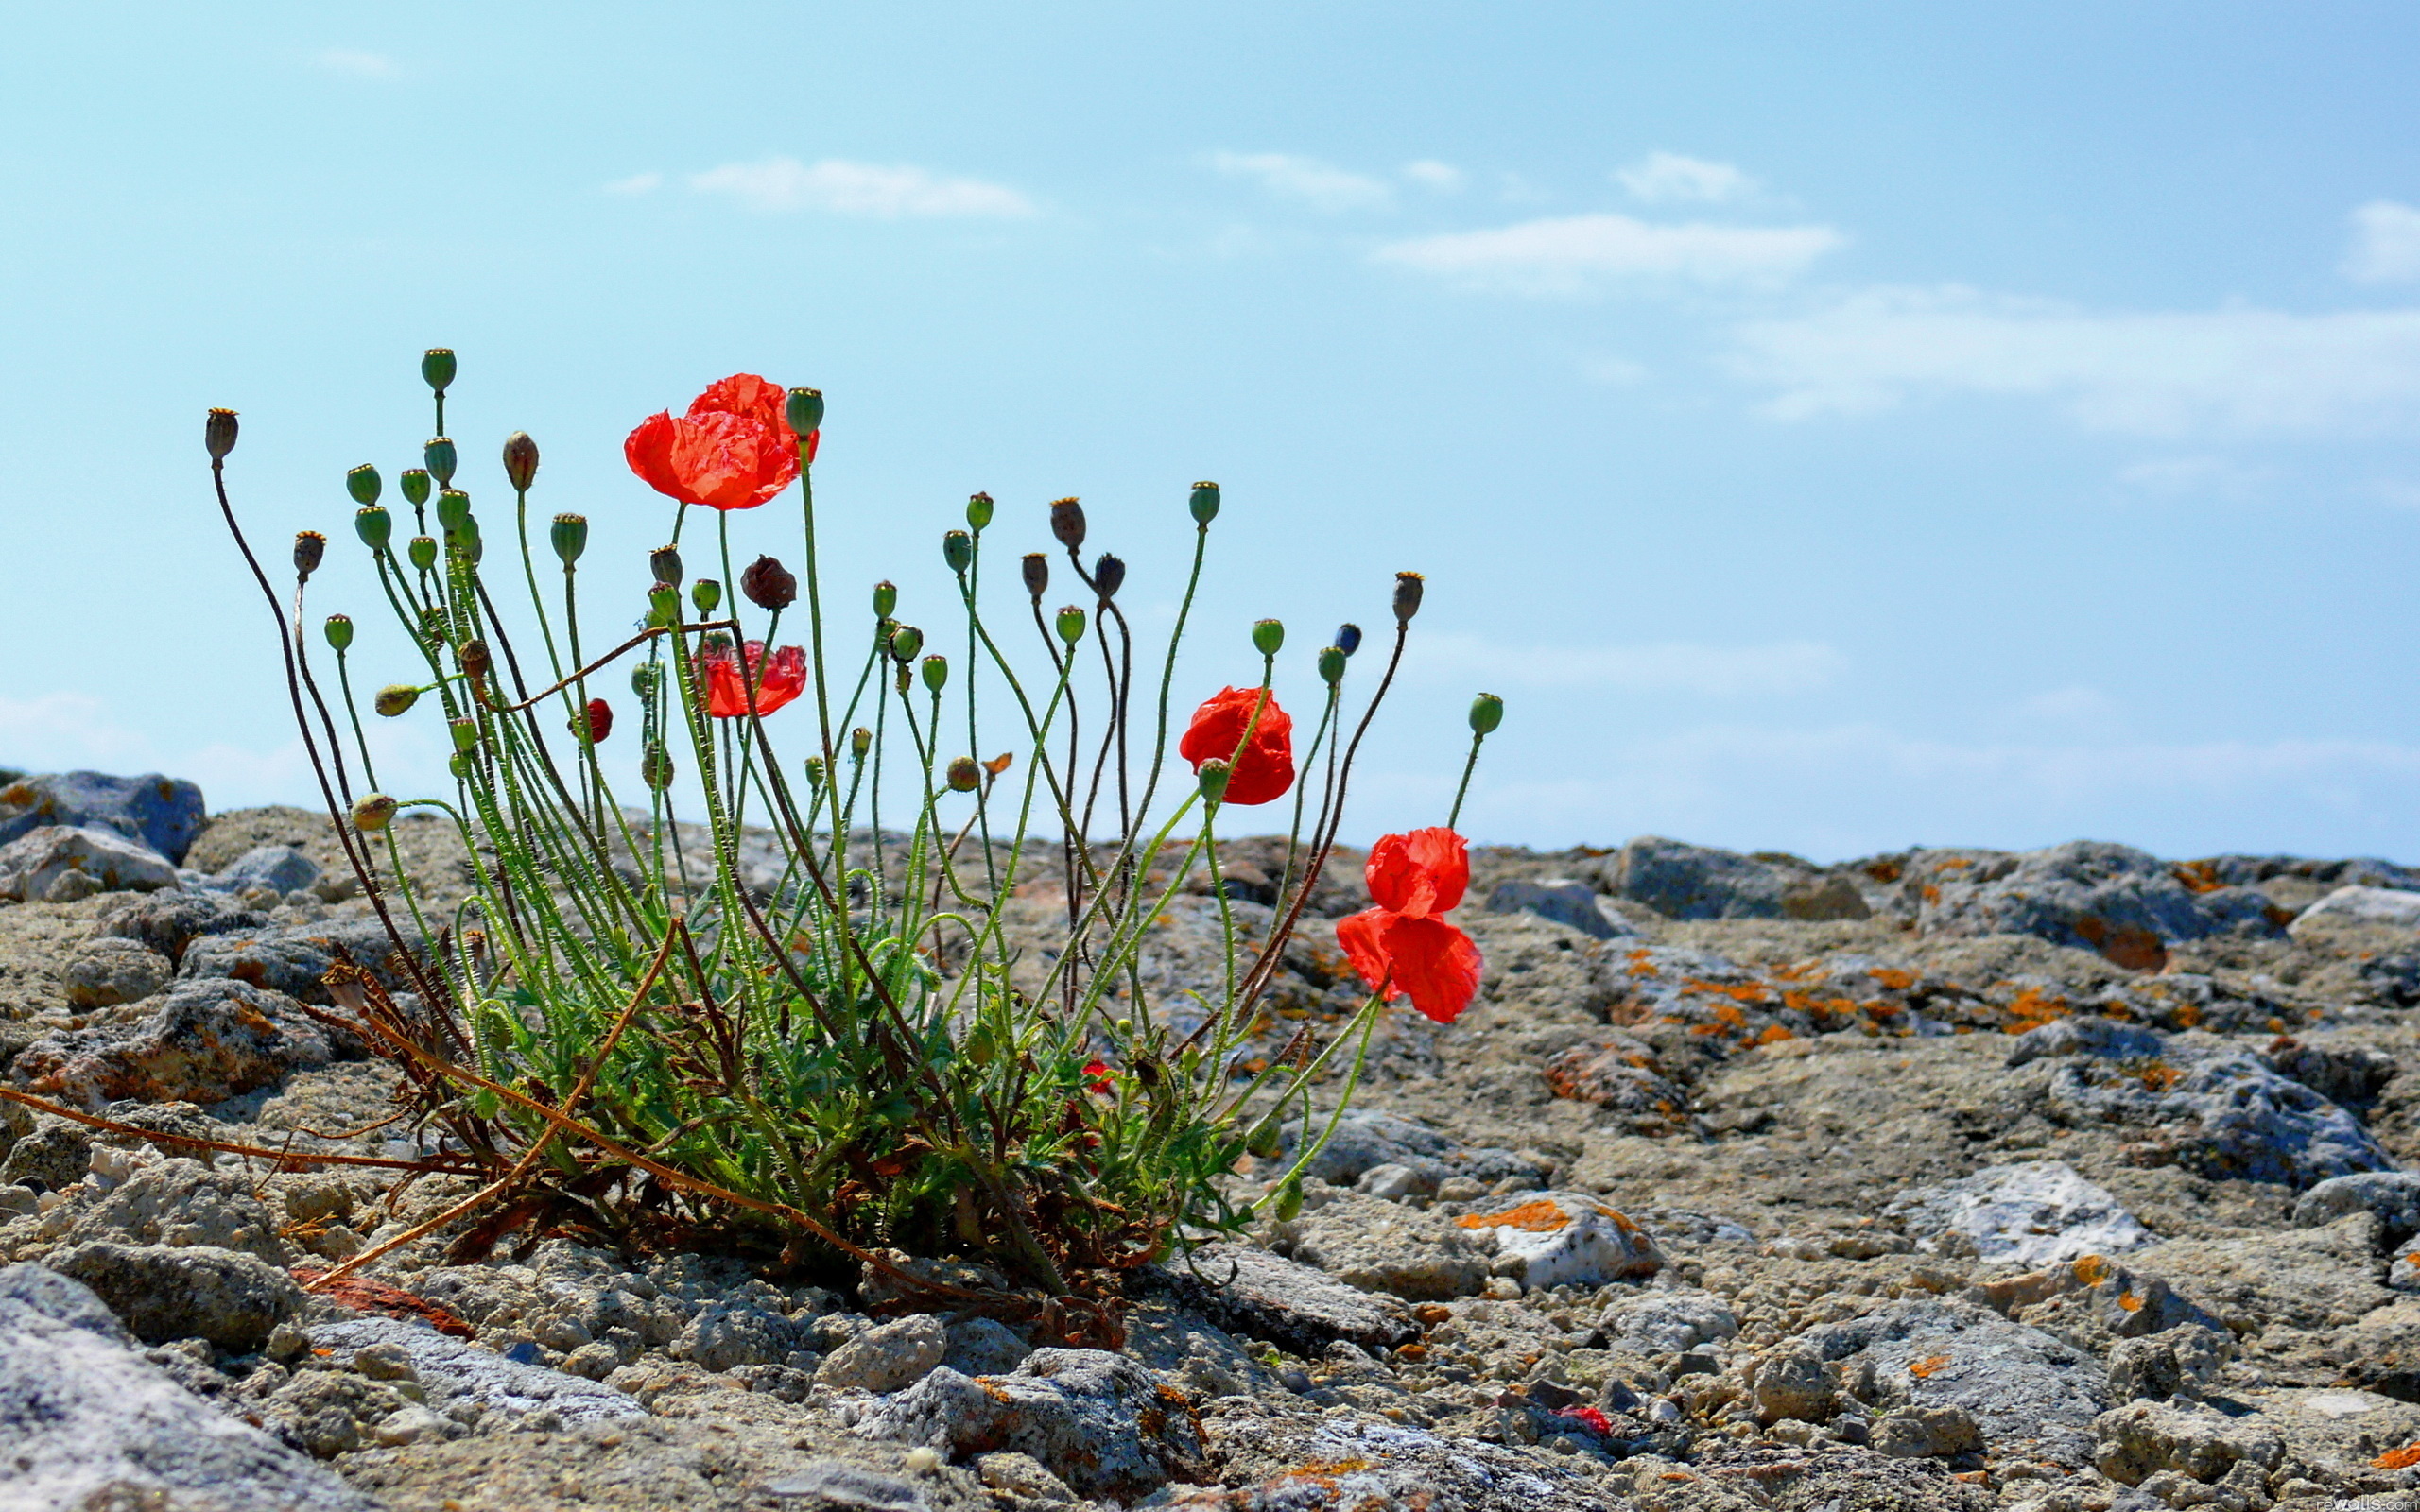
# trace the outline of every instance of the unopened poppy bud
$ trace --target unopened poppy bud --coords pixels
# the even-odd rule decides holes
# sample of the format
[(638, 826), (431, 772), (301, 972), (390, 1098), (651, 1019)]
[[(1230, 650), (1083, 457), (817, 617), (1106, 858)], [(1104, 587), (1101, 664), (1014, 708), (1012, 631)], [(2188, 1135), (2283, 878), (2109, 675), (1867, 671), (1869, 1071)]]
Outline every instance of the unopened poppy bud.
[(399, 476), (399, 486), (407, 502), (417, 507), (424, 506), (431, 494), (432, 479), (424, 469), (409, 469)]
[(1318, 672), (1322, 681), (1332, 687), (1340, 684), (1346, 669), (1348, 659), (1347, 654), (1339, 647), (1332, 645), (1322, 650), (1318, 655), (1317, 665)]
[(442, 395), (454, 380), (458, 369), (457, 356), (451, 349), (439, 348), (426, 350), (421, 367), (422, 376), (436, 393)]
[(982, 771), (978, 763), (972, 757), (960, 756), (951, 760), (946, 770), (946, 782), (951, 790), (963, 793), (973, 793), (981, 784)]
[(508, 480), (516, 491), (525, 491), (531, 487), (540, 458), (537, 445), (527, 433), (516, 431), (503, 444), (502, 458)]
[(1340, 626), (1333, 644), (1348, 657), (1355, 654), (1362, 644), (1363, 632), (1358, 625), (1348, 622)]
[(1112, 554), (1102, 554), (1097, 560), (1093, 574), (1095, 589), (1099, 600), (1105, 603), (1115, 595), (1125, 579), (1127, 567), (1121, 558)]
[(437, 517), (441, 528), (448, 531), (459, 531), (471, 517), (471, 498), (465, 491), (448, 489), (440, 492), (438, 497)]
[(299, 577), (307, 578), (320, 565), (324, 558), (326, 539), (320, 532), (306, 530), (296, 534), (291, 559)]
[(213, 461), (219, 461), (231, 453), (236, 441), (238, 430), (237, 414), (233, 409), (213, 408), (208, 411), (205, 429), (205, 442), (208, 453)]
[(1022, 580), (1033, 602), (1037, 605), (1048, 588), (1049, 567), (1047, 558), (1044, 553), (1031, 553), (1023, 556), (1021, 569)]
[(787, 390), (786, 404), (786, 418), (791, 429), (802, 441), (820, 428), (825, 414), (824, 399), (820, 390), (809, 387), (795, 387)]
[(955, 574), (963, 574), (973, 562), (973, 542), (969, 533), (962, 530), (951, 530), (944, 533), (942, 544), (945, 565)]
[(567, 513), (555, 516), (551, 524), (549, 535), (552, 547), (567, 570), (574, 566), (584, 552), (588, 538), (588, 523), (584, 516)]
[(323, 625), (323, 634), (329, 646), (340, 655), (348, 649), (353, 642), (354, 627), (348, 615), (338, 613), (328, 616)]
[(650, 627), (668, 627), (679, 623), (679, 594), (677, 587), (669, 583), (660, 581), (652, 584), (648, 592), (649, 609), (648, 623)]
[(474, 679), (485, 679), (493, 669), (493, 655), (486, 642), (480, 639), (474, 639), (462, 644), (458, 661), (464, 674)]
[(1086, 523), (1084, 513), (1078, 499), (1071, 496), (1053, 501), (1049, 506), (1050, 528), (1055, 539), (1071, 551), (1081, 549), (1086, 535)]
[(979, 532), (990, 524), (994, 517), (995, 507), (994, 499), (986, 492), (977, 492), (970, 496), (966, 508), (966, 519), (971, 529)]
[(373, 833), (386, 829), (400, 806), (397, 799), (382, 793), (369, 793), (356, 798), (352, 806), (352, 819), (356, 829), (365, 833)]
[(1217, 482), (1201, 481), (1193, 485), (1188, 503), (1189, 512), (1199, 525), (1205, 526), (1217, 516), (1220, 507), (1220, 490)]
[(475, 760), (467, 752), (457, 752), (448, 757), (448, 769), (450, 774), (458, 780), (466, 781), (472, 778), (477, 770)]
[(404, 684), (391, 684), (381, 689), (373, 697), (373, 710), (377, 714), (387, 717), (397, 717), (409, 711), (417, 702), (422, 691), (419, 687)]
[(1392, 603), (1393, 613), (1399, 624), (1407, 622), (1417, 613), (1421, 606), (1425, 583), (1423, 576), (1416, 572), (1398, 572)]
[(642, 780), (650, 789), (661, 791), (670, 786), (675, 777), (675, 764), (660, 742), (651, 742), (646, 747), (640, 765)]
[(458, 550), (473, 563), (477, 563), (483, 556), (483, 541), (482, 534), (475, 519), (466, 515), (458, 527), (448, 531), (446, 541), (449, 547)]
[(1282, 1151), (1282, 1126), (1280, 1118), (1272, 1116), (1255, 1125), (1246, 1135), (1245, 1145), (1246, 1151), (1257, 1159), (1273, 1159)]
[(701, 618), (709, 618), (714, 614), (721, 600), (722, 591), (720, 583), (716, 579), (699, 579), (691, 588), (691, 599)]
[(1304, 1188), (1299, 1178), (1288, 1178), (1276, 1192), (1272, 1213), (1280, 1222), (1289, 1222), (1300, 1214), (1305, 1201)]
[(896, 627), (890, 636), (889, 648), (892, 656), (903, 665), (912, 662), (921, 650), (924, 641), (923, 632), (915, 627), (903, 625)]
[(811, 791), (821, 789), (825, 777), (826, 765), (821, 756), (810, 756), (804, 759), (804, 767), (805, 779)]
[(1064, 606), (1056, 614), (1056, 629), (1063, 641), (1071, 645), (1081, 640), (1085, 631), (1086, 618), (1084, 610), (1075, 606)]
[(857, 727), (852, 730), (850, 737), (851, 753), (853, 760), (862, 760), (869, 753), (873, 740), (872, 730), (864, 727)]
[(572, 733), (593, 745), (602, 743), (610, 734), (614, 721), (612, 706), (601, 698), (590, 700), (579, 714), (576, 714), (569, 722)]
[(895, 585), (888, 580), (883, 580), (874, 585), (872, 594), (872, 606), (876, 619), (889, 619), (895, 611), (898, 591)]
[(631, 684), (634, 695), (643, 701), (651, 701), (662, 684), (663, 669), (661, 662), (650, 662), (639, 663), (633, 667), (631, 678)]
[(777, 611), (793, 604), (797, 595), (797, 579), (775, 558), (762, 555), (743, 572), (740, 582), (743, 592), (752, 603), (765, 610)]
[(431, 569), (437, 560), (438, 545), (433, 537), (419, 536), (412, 539), (407, 545), (408, 559), (415, 568), (424, 571)]
[(427, 472), (433, 476), (440, 490), (450, 487), (458, 465), (458, 457), (456, 446), (449, 438), (441, 437), (430, 439), (424, 446), (424, 460)]
[(1231, 763), (1226, 758), (1212, 758), (1203, 762), (1196, 773), (1200, 792), (1206, 802), (1215, 805), (1220, 802), (1228, 787), (1232, 772)]
[(1256, 650), (1265, 657), (1274, 656), (1282, 647), (1285, 633), (1282, 622), (1275, 619), (1264, 619), (1254, 623), (1252, 631), (1252, 643)]
[(457, 752), (468, 752), (475, 748), (479, 740), (479, 726), (475, 718), (463, 717), (449, 721), (448, 727), (453, 745)]
[(380, 496), (382, 489), (382, 478), (373, 465), (365, 463), (351, 469), (346, 475), (346, 486), (350, 495), (357, 505), (366, 506), (374, 505)]
[(937, 654), (924, 657), (920, 666), (922, 679), (927, 691), (937, 693), (942, 690), (946, 683), (948, 675), (948, 664), (945, 657)]
[(656, 549), (649, 554), (649, 567), (655, 581), (677, 589), (683, 580), (683, 565), (677, 547), (668, 544)]
[(373, 505), (357, 509), (355, 520), (356, 535), (365, 545), (375, 551), (383, 550), (391, 539), (392, 521), (389, 512), (382, 507)]
[(1482, 736), (1494, 732), (1500, 725), (1504, 711), (1504, 701), (1497, 696), (1482, 692), (1474, 700), (1469, 713), (1469, 725), (1476, 735)]

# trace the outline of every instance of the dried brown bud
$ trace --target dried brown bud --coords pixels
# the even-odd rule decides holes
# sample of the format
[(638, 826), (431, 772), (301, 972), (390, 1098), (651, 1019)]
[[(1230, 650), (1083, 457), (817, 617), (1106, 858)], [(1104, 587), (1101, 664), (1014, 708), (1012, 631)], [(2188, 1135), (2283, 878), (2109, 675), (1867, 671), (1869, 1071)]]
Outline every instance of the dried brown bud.
[(537, 445), (527, 433), (516, 431), (504, 443), (502, 457), (508, 479), (516, 491), (525, 491), (530, 487), (539, 464), (539, 453)]
[(214, 461), (222, 459), (231, 453), (236, 441), (238, 430), (236, 410), (223, 408), (211, 408), (208, 413), (205, 434), (206, 446), (210, 456)]
[(1126, 565), (1120, 558), (1111, 554), (1103, 554), (1097, 560), (1093, 573), (1097, 595), (1104, 603), (1113, 598), (1121, 587), (1126, 576)]
[(797, 594), (796, 577), (774, 558), (765, 554), (754, 560), (741, 575), (741, 590), (752, 603), (767, 610), (781, 610), (795, 601)]
[(1398, 572), (1392, 605), (1394, 616), (1399, 623), (1407, 622), (1416, 614), (1421, 607), (1425, 581), (1421, 574), (1414, 572)]
[(305, 530), (298, 533), (294, 540), (292, 560), (299, 578), (306, 579), (323, 561), (327, 539), (320, 532)]
[(683, 563), (677, 547), (666, 545), (655, 549), (650, 555), (649, 563), (655, 581), (677, 589), (683, 580)]
[(1044, 553), (1029, 553), (1022, 558), (1022, 581), (1032, 599), (1037, 605), (1047, 591), (1049, 579), (1049, 563)]
[(484, 679), (492, 669), (493, 658), (485, 640), (474, 639), (464, 644), (459, 653), (459, 663), (464, 674), (475, 679)]
[(1073, 496), (1053, 501), (1049, 507), (1050, 527), (1055, 539), (1071, 551), (1080, 550), (1083, 543), (1086, 534), (1085, 517), (1079, 500)]

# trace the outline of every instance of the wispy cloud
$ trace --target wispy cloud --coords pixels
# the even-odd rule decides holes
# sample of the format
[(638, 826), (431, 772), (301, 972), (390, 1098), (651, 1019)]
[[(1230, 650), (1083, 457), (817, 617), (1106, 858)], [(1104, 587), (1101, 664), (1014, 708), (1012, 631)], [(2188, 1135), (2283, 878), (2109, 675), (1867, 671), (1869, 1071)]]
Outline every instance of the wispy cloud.
[(1732, 164), (1689, 157), (1658, 150), (1615, 173), (1614, 178), (1635, 198), (1650, 203), (1683, 201), (1717, 203), (1742, 199), (1757, 193), (1757, 181)]
[(1742, 646), (1721, 646), (1686, 643), (1599, 647), (1515, 647), (1467, 636), (1441, 635), (1430, 638), (1424, 662), (1431, 672), (1479, 678), (1506, 686), (1685, 693), (1720, 698), (1815, 692), (1830, 685), (1848, 666), (1845, 657), (1828, 644), (1798, 641)]
[(391, 77), (398, 72), (392, 59), (384, 55), (362, 50), (340, 48), (326, 48), (314, 55), (313, 60), (316, 65), (327, 71), (365, 77)]
[(914, 165), (875, 165), (828, 158), (809, 165), (785, 156), (755, 163), (726, 164), (688, 178), (689, 187), (697, 192), (730, 196), (752, 209), (769, 212), (813, 210), (879, 218), (925, 217), (1030, 217), (1038, 213), (1031, 201), (1014, 189), (972, 179), (942, 177)]
[(1466, 175), (1460, 169), (1448, 163), (1433, 160), (1420, 160), (1407, 163), (1401, 171), (1406, 179), (1442, 192), (1459, 191), (1466, 181)]
[(632, 196), (649, 193), (661, 187), (666, 180), (660, 172), (647, 171), (609, 182), (603, 186), (606, 193), (626, 196)]
[(1380, 180), (1338, 168), (1311, 158), (1283, 153), (1241, 153), (1220, 151), (1208, 154), (1207, 164), (1226, 177), (1254, 180), (1270, 192), (1330, 213), (1384, 206), (1392, 200), (1392, 189)]
[(1820, 256), (1843, 245), (1844, 237), (1828, 226), (1737, 227), (1705, 223), (1652, 224), (1613, 213), (1537, 219), (1498, 229), (1435, 235), (1389, 244), (1374, 254), (1381, 261), (1523, 292), (1569, 294), (1611, 279), (1678, 278), (1704, 284), (1762, 284), (1786, 281)]
[(2229, 457), (2208, 455), (2189, 455), (2149, 458), (2125, 466), (2117, 475), (2120, 485), (2134, 491), (2162, 497), (2215, 497), (2238, 502), (2254, 498), (2270, 479), (2270, 470), (2246, 465)]
[(2420, 209), (2383, 199), (2360, 206), (2351, 215), (2356, 238), (2342, 269), (2347, 277), (2365, 283), (2408, 282), (2420, 279)]
[(1803, 316), (1746, 322), (1737, 328), (1733, 367), (1743, 377), (1774, 389), (1770, 410), (1785, 418), (1885, 410), (1912, 398), (1957, 393), (2045, 398), (2063, 404), (2077, 421), (2092, 429), (2156, 436), (2372, 431), (2420, 419), (2420, 310), (2387, 310), (2304, 316), (2240, 306), (2204, 312), (2099, 313), (2056, 301), (1993, 297), (1955, 288), (1869, 291)]

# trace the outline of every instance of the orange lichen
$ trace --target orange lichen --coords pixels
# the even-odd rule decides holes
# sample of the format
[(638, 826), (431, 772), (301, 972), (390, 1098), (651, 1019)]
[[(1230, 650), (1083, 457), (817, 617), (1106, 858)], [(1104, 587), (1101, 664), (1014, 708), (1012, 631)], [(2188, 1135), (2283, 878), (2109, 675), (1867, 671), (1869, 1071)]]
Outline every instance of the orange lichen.
[(1455, 1220), (1460, 1227), (1474, 1229), (1497, 1227), (1516, 1228), (1530, 1232), (1551, 1233), (1567, 1227), (1571, 1220), (1554, 1201), (1541, 1199), (1522, 1204), (1501, 1213), (1466, 1215)]
[(1952, 1357), (1945, 1354), (1928, 1357), (1910, 1363), (1908, 1367), (1910, 1373), (1919, 1379), (1927, 1379), (1952, 1363)]
[(1740, 1003), (1760, 1005), (1771, 1001), (1771, 990), (1761, 983), (1721, 984), (1692, 978), (1684, 980), (1684, 989), (1723, 995)]
[(2109, 1278), (2114, 1268), (2109, 1261), (2100, 1255), (2087, 1255), (2071, 1262), (2071, 1272), (2079, 1283), (2085, 1286), (2096, 1286)]
[(2371, 1463), (2374, 1468), (2386, 1470), (2403, 1469), (2420, 1464), (2420, 1441), (2379, 1454)]
[(1884, 988), (1893, 990), (1904, 990), (1913, 986), (1918, 979), (1916, 972), (1900, 969), (1881, 967), (1869, 968), (1869, 974)]
[(2190, 891), (2199, 894), (2217, 890), (2227, 885), (2219, 876), (2214, 863), (2205, 860), (2176, 864), (2170, 868), (2172, 877)]
[(1796, 1038), (1792, 1031), (1780, 1023), (1768, 1025), (1756, 1038), (1754, 1042), (1758, 1044), (1768, 1044), (1791, 1040)]

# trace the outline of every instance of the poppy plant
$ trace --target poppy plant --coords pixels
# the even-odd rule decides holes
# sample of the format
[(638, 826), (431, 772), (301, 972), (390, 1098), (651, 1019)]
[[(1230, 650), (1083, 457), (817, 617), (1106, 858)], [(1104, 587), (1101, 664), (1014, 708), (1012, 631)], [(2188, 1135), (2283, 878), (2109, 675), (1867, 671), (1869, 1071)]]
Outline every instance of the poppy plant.
[(727, 645), (703, 650), (696, 661), (704, 677), (708, 714), (717, 718), (735, 718), (749, 712), (749, 687), (755, 686), (754, 713), (769, 714), (795, 700), (804, 689), (807, 662), (803, 648), (794, 645), (780, 647), (768, 656), (762, 641), (749, 641), (744, 647), (744, 661)]
[(1179, 753), (1199, 772), (1203, 764), (1214, 759), (1234, 761), (1222, 802), (1247, 806), (1270, 802), (1290, 790), (1295, 775), (1291, 745), (1292, 720), (1270, 696), (1258, 688), (1227, 687), (1199, 706), (1179, 744)]
[[(742, 373), (719, 380), (698, 396), (683, 417), (661, 412), (645, 420), (625, 440), (626, 458), (633, 472), (658, 491), (683, 502), (726, 510), (756, 507), (779, 494), (798, 473), (797, 440), (784, 415), (784, 390), (756, 375)], [(821, 432), (809, 436), (807, 451), (811, 461)]]
[(1478, 988), (1483, 963), (1476, 947), (1461, 931), (1438, 917), (1460, 904), (1469, 882), (1466, 841), (1452, 830), (1439, 827), (1383, 836), (1372, 850), (1364, 873), (1375, 906), (1342, 919), (1337, 925), (1338, 941), (1366, 984), (1391, 999), (1409, 995), (1416, 1009), (1441, 1024), (1450, 1022), (1468, 1005)]

